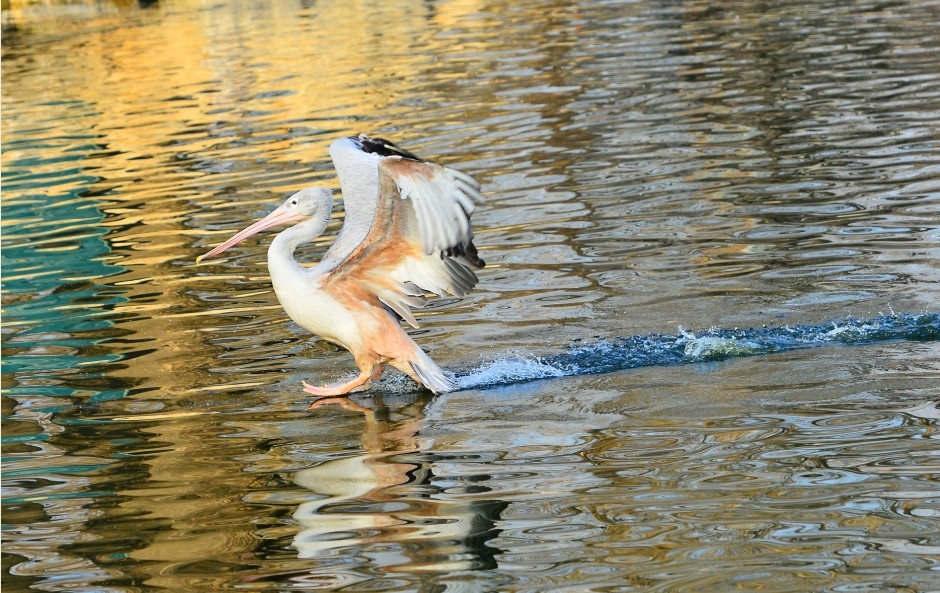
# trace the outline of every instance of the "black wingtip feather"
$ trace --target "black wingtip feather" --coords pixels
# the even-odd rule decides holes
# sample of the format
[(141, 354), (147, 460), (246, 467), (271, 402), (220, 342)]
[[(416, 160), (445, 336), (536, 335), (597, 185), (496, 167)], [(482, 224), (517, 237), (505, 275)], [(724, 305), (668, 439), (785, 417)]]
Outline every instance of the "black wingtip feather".
[(423, 162), (423, 160), (413, 153), (405, 149), (399, 147), (395, 144), (387, 139), (375, 137), (371, 137), (365, 134), (361, 134), (357, 136), (350, 137), (352, 140), (357, 141), (363, 151), (385, 157), (392, 156), (399, 156), (413, 160)]
[(485, 267), (485, 261), (479, 257), (477, 248), (474, 246), (472, 239), (465, 244), (459, 244), (447, 249), (444, 253), (446, 256), (455, 258), (462, 257), (475, 267), (481, 269)]

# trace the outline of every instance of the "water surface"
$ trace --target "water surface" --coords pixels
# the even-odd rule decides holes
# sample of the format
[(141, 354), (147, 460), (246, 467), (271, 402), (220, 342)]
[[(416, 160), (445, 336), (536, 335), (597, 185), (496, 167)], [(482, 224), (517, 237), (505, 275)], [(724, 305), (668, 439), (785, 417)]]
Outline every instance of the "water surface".
[[(599, 2), (319, 2), (18, 3), (3, 11), (3, 585), (11, 591), (718, 591), (933, 591), (940, 588), (937, 432), (940, 373), (937, 308), (940, 286), (940, 4), (933, 2)], [(268, 238), (241, 244), (220, 261), (195, 267), (194, 259), (301, 187), (336, 184), (326, 150), (332, 139), (370, 131), (479, 178), (488, 199), (474, 218), (486, 269), (471, 296), (438, 301), (421, 315), (416, 339), (462, 383), (462, 391), (433, 398), (391, 372), (372, 393), (310, 412), (299, 381), (338, 382), (356, 372), (351, 357), (287, 322), (269, 286), (263, 259)], [(303, 252), (311, 261), (321, 256), (342, 222), (340, 207), (327, 236)]]

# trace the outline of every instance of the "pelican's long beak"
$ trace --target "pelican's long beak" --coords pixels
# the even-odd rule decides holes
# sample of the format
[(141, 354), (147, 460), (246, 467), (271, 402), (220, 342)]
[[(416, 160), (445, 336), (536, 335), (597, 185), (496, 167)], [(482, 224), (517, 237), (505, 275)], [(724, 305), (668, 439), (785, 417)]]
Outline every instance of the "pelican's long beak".
[(262, 219), (234, 235), (222, 244), (203, 255), (197, 257), (196, 262), (198, 265), (202, 261), (216, 256), (248, 238), (260, 232), (276, 226), (297, 223), (304, 219), (304, 215), (297, 211), (292, 211), (287, 208), (287, 204), (283, 204)]

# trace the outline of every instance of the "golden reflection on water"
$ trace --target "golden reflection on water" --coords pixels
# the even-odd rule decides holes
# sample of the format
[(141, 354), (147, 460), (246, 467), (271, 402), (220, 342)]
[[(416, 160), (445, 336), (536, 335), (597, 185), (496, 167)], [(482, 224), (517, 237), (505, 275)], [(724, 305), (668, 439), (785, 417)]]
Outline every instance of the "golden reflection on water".
[[(354, 2), (321, 3), (301, 10), (282, 2), (261, 9), (246, 1), (227, 7), (196, 2), (162, 3), (158, 11), (109, 12), (88, 17), (90, 22), (75, 23), (66, 17), (30, 19), (28, 10), (15, 3), (7, 18), (36, 36), (52, 38), (48, 61), (56, 67), (17, 73), (17, 85), (6, 87), (4, 101), (32, 103), (26, 115), (36, 122), (55, 122), (54, 127), (42, 126), (40, 134), (58, 137), (86, 136), (94, 146), (91, 156), (107, 155), (105, 167), (85, 167), (97, 177), (89, 186), (86, 177), (55, 185), (59, 192), (78, 188), (97, 197), (109, 245), (122, 256), (106, 255), (106, 260), (126, 270), (108, 281), (124, 290), (127, 299), (112, 309), (124, 328), (138, 336), (159, 336), (143, 367), (135, 364), (112, 372), (115, 377), (145, 378), (165, 397), (174, 397), (206, 382), (198, 361), (214, 357), (201, 334), (213, 331), (210, 317), (248, 315), (260, 309), (277, 312), (261, 261), (253, 261), (243, 273), (264, 289), (233, 295), (233, 303), (207, 311), (189, 296), (205, 282), (215, 283), (225, 277), (192, 266), (192, 254), (229, 230), (215, 228), (221, 216), (228, 224), (236, 202), (263, 209), (283, 194), (310, 184), (336, 185), (325, 154), (328, 144), (338, 135), (358, 132), (360, 113), (376, 114), (370, 128), (381, 129), (398, 117), (399, 86), (410, 88), (433, 54), (409, 52), (416, 36), (426, 34), (429, 19), (439, 28), (473, 8), (473, 3), (450, 3), (432, 13), (420, 2), (371, 5)], [(32, 168), (32, 175), (57, 174), (62, 166), (54, 160)], [(69, 39), (69, 24), (96, 31), (76, 44)], [(3, 156), (13, 161), (29, 156), (13, 148)], [(296, 56), (298, 42), (310, 58), (299, 66)], [(5, 121), (5, 136), (23, 125)], [(263, 152), (258, 153), (257, 137), (266, 137)], [(37, 92), (48, 100), (29, 101)], [(6, 220), (3, 224), (24, 224), (24, 220)]]

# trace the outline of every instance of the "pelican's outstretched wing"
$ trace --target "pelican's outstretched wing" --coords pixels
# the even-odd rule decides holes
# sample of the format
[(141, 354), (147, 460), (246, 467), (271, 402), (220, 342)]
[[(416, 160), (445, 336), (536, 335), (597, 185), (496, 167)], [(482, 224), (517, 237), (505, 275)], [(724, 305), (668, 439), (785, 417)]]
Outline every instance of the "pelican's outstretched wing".
[(338, 139), (331, 144), (329, 151), (341, 185), (344, 214), (344, 224), (332, 246), (321, 260), (321, 269), (330, 270), (343, 261), (362, 243), (372, 226), (379, 194), (379, 165), (385, 158), (396, 156), (410, 161), (423, 162), (419, 157), (387, 140), (361, 135)]
[(377, 163), (378, 189), (371, 226), (360, 243), (354, 248), (321, 279), (324, 290), (367, 301), (376, 300), (413, 326), (418, 327), (409, 307), (424, 306), (426, 293), (464, 295), (478, 282), (471, 268), (485, 266), (472, 242), (473, 236), (470, 218), (476, 204), (480, 202), (479, 184), (470, 176), (455, 170), (404, 156), (381, 156)]
[(472, 243), (473, 235), (470, 218), (477, 204), (482, 200), (479, 183), (472, 177), (459, 171), (430, 163), (394, 156), (382, 160), (379, 166), (380, 184), (380, 199), (398, 199), (409, 202), (416, 215), (418, 227), (411, 237), (420, 241), (426, 255), (463, 256), (469, 258), (469, 264), (483, 268), (484, 262), (478, 258), (476, 250)]

